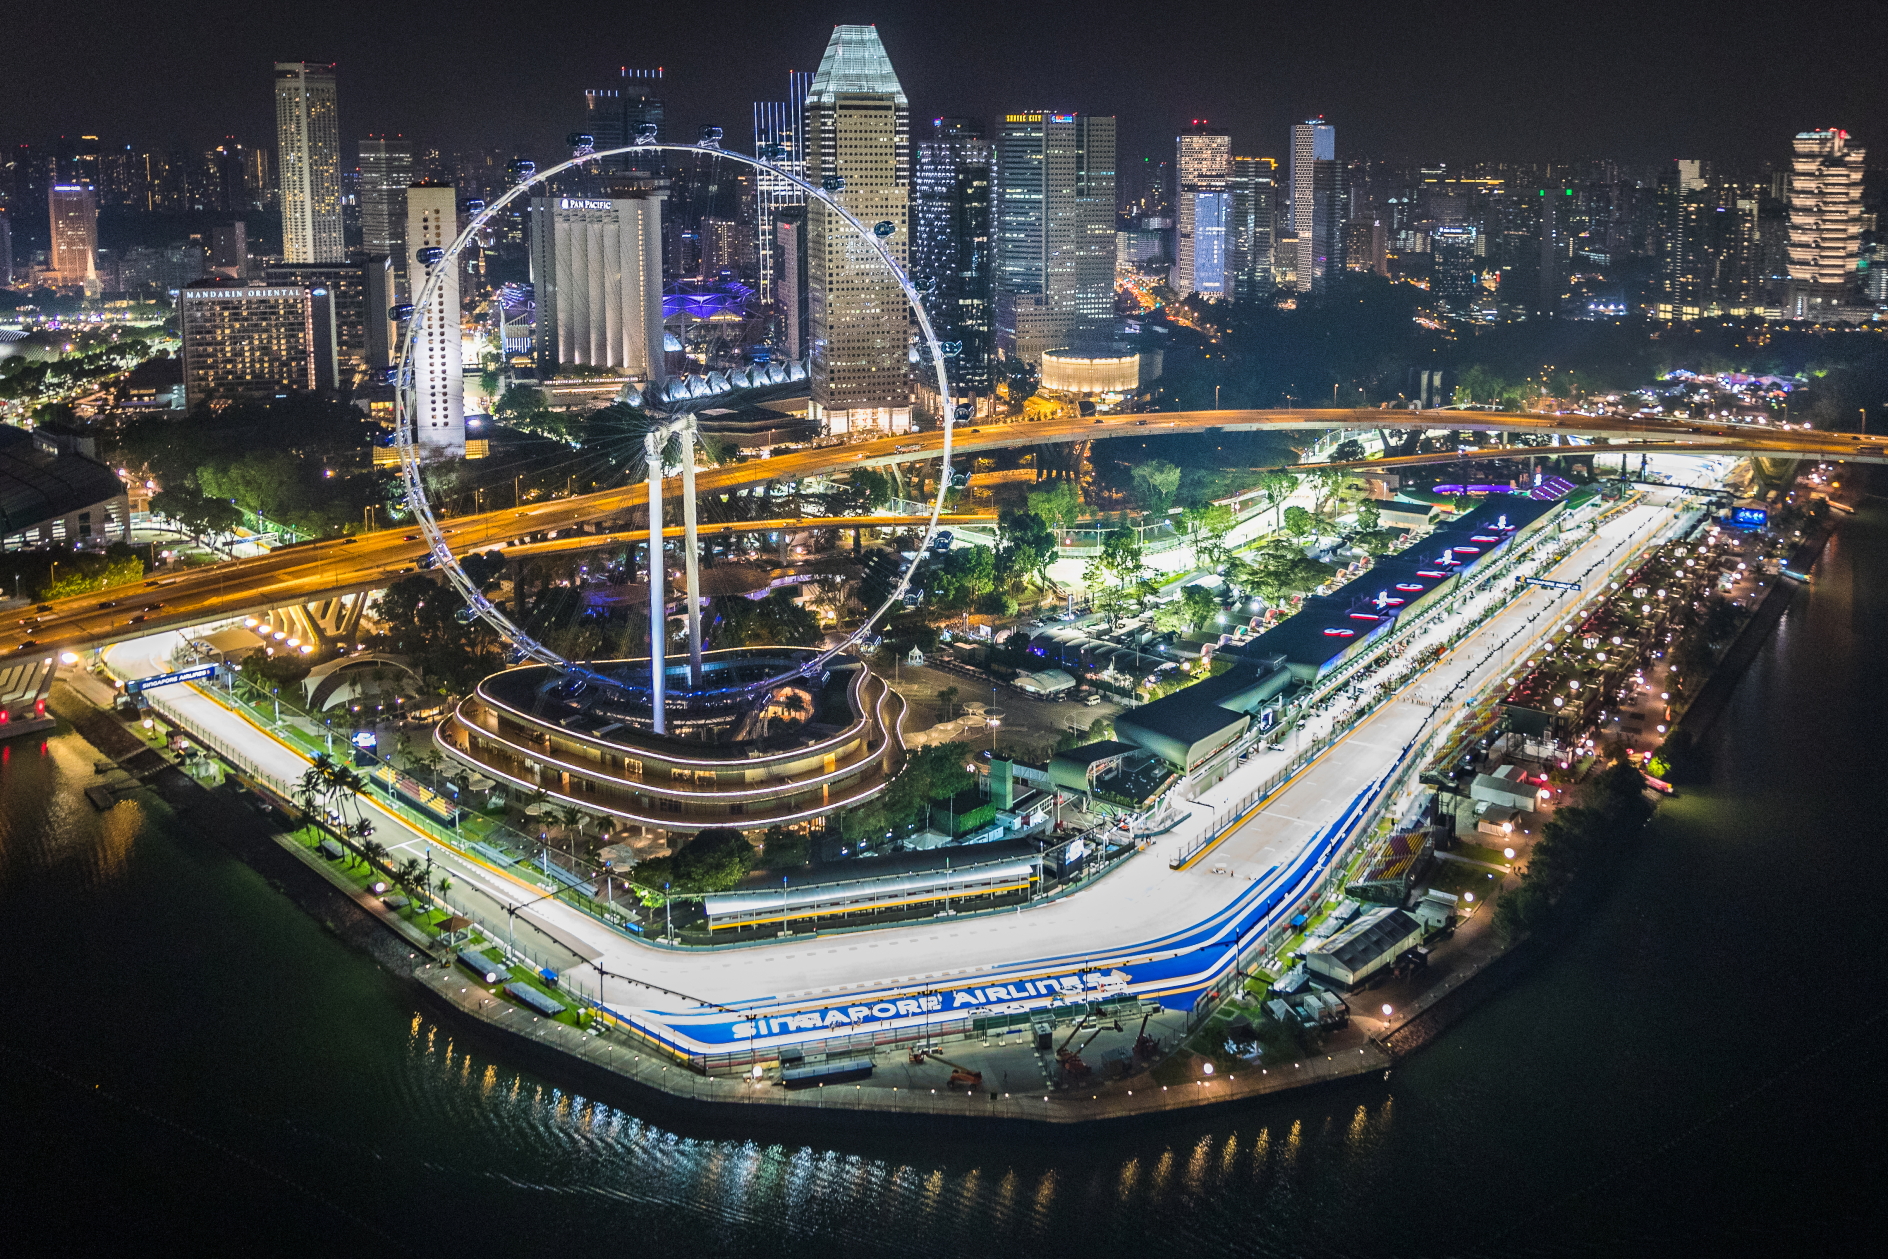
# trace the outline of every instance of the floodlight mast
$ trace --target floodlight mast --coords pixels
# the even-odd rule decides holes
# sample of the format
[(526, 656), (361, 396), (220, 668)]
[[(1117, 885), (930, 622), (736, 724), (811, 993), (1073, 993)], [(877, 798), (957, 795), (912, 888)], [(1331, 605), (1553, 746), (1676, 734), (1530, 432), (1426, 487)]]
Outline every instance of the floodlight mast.
[[(904, 596), (913, 576), (929, 550), (951, 481), (950, 470), (956, 412), (945, 364), (946, 357), (918, 292), (890, 252), (878, 225), (868, 227), (824, 188), (764, 160), (722, 148), (704, 132), (704, 143), (696, 146), (657, 143), (639, 127), (636, 144), (603, 151), (582, 151), (564, 162), (524, 179), (479, 211), (440, 257), (427, 264), (426, 281), (411, 309), (423, 311), (464, 248), (498, 212), (533, 189), (569, 169), (609, 157), (637, 153), (708, 153), (773, 174), (829, 208), (876, 252), (904, 293), (931, 355), (943, 417), (942, 472), (923, 541), (883, 603), (849, 635), (792, 670), (755, 683), (725, 689), (758, 690), (820, 671), (830, 659), (861, 641)], [(511, 646), (516, 661), (535, 660), (571, 677), (616, 689), (627, 689), (624, 680), (566, 659), (523, 630), (468, 578), (447, 542), (424, 489), (422, 457), (415, 426), (416, 394), (412, 353), (415, 329), (410, 318), (402, 334), (397, 374), (395, 440), (408, 505), (427, 542), (429, 556), (474, 613), (493, 627)], [(649, 469), (651, 644), (651, 700), (656, 730), (666, 730), (664, 659), (666, 617), (661, 528), (661, 457), (649, 434), (644, 440)], [(693, 486), (695, 434), (692, 415), (662, 428), (664, 443), (669, 432), (681, 432), (691, 694), (704, 694), (701, 660), (698, 558)]]

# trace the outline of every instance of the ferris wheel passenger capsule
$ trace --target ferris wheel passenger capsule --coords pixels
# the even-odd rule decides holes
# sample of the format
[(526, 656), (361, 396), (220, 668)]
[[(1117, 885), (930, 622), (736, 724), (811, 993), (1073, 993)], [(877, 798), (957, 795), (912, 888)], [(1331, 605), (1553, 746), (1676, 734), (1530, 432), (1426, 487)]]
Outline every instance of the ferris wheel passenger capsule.
[(402, 303), (390, 307), (388, 311), (388, 317), (390, 321), (398, 323), (407, 321), (414, 313), (414, 306), (409, 303)]
[(874, 235), (880, 238), (887, 238), (895, 234), (897, 229), (895, 224), (890, 221), (880, 221), (874, 225), (873, 230)]
[(445, 251), (440, 246), (428, 246), (417, 251), (415, 255), (416, 260), (424, 266), (430, 267), (435, 265), (443, 259)]

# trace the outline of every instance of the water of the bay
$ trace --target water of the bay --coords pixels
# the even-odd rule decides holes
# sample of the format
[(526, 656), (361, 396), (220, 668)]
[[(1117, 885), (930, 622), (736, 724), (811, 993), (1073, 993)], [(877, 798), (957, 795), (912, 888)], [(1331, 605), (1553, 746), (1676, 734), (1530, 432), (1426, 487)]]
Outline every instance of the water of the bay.
[(421, 1013), (400, 984), (339, 943), (188, 822), (138, 798), (99, 815), (83, 797), (95, 754), (72, 733), (0, 743), (0, 935), (7, 963), (0, 1037), (0, 1230), (9, 1254), (89, 1251), (101, 1245), (247, 1254), (352, 1247), (361, 1252), (955, 1256), (975, 1253), (1365, 1255), (1814, 1252), (1880, 1222), (1883, 1003), (1874, 986), (1888, 952), (1881, 911), (1882, 716), (1888, 709), (1888, 511), (1872, 505), (1849, 523), (1741, 686), (1714, 738), (1710, 776), (1667, 805), (1602, 909), (1552, 957), (1386, 1081), (1379, 1079), (1160, 1125), (1034, 1134), (744, 1132), (658, 1120), (526, 1071)]

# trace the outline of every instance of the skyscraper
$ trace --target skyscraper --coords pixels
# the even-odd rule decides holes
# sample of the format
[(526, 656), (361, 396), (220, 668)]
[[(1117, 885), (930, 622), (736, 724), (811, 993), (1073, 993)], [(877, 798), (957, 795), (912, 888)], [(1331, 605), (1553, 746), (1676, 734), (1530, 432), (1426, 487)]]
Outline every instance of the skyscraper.
[(1116, 121), (1113, 117), (1030, 110), (1003, 116), (996, 152), (996, 341), (1001, 352), (1035, 364), (1047, 350), (1102, 350), (1112, 341), (1115, 195)]
[(937, 336), (954, 355), (946, 365), (954, 396), (963, 403), (988, 394), (991, 386), (990, 359), (993, 347), (992, 158), (989, 144), (974, 121), (955, 118), (934, 119), (932, 139), (918, 144), (913, 186), (913, 234), (911, 272)]
[(97, 205), (95, 190), (90, 185), (62, 183), (52, 185), (48, 192), (51, 248), (49, 258), (53, 275), (47, 278), (54, 288), (84, 289), (90, 296), (98, 292), (97, 255)]
[[(411, 313), (410, 348), (416, 409), (412, 419), (419, 444), (427, 457), (459, 457), (465, 454), (461, 316), (457, 268), (444, 265), (431, 300)], [(458, 233), (457, 192), (452, 185), (414, 184), (407, 191), (408, 284), (417, 304), (432, 269), (418, 259), (421, 250), (449, 247)]]
[(645, 381), (661, 381), (663, 360), (661, 226), (664, 192), (656, 180), (620, 174), (601, 178), (590, 196), (541, 196), (532, 198), (532, 276), (537, 298), (536, 340), (541, 374), (548, 378), (565, 365), (610, 369)]
[(334, 66), (299, 62), (274, 63), (279, 185), (283, 232), (284, 260), (291, 263), (339, 263), (346, 259), (341, 206), (339, 134)]
[(1862, 227), (1861, 198), (1865, 150), (1851, 145), (1846, 131), (1830, 130), (1799, 133), (1793, 143), (1794, 152), (1789, 192), (1788, 291), (1786, 314), (1792, 318), (1811, 318), (1851, 302), (1857, 277)]
[(1445, 225), (1432, 229), (1430, 236), (1437, 296), (1455, 313), (1466, 313), (1471, 310), (1479, 293), (1479, 231), (1473, 225)]
[(413, 159), (411, 142), (403, 139), (380, 136), (360, 141), (360, 199), (363, 249), (369, 257), (390, 257), (397, 271), (403, 271), (405, 261), (406, 193), (413, 180)]
[[(1225, 227), (1230, 208), (1221, 194), (1226, 191), (1231, 173), (1230, 138), (1215, 130), (1204, 120), (1194, 120), (1189, 131), (1177, 137), (1175, 170), (1177, 179), (1176, 240), (1172, 287), (1183, 297), (1196, 292), (1214, 296), (1227, 296), (1225, 268)], [(1217, 234), (1207, 246), (1215, 251), (1209, 277), (1202, 284), (1197, 257), (1200, 248), (1198, 220), (1202, 211), (1208, 215)]]
[(1267, 300), (1274, 290), (1274, 253), (1276, 234), (1276, 161), (1269, 158), (1234, 157), (1228, 185), (1232, 195), (1232, 217), (1228, 235), (1229, 265), (1233, 274), (1233, 297), (1240, 302)]
[[(663, 68), (637, 69), (622, 67), (619, 71), (619, 85), (613, 88), (587, 90), (585, 114), (581, 131), (593, 137), (595, 150), (602, 152), (635, 143), (640, 127), (656, 128), (658, 136), (665, 117)], [(655, 173), (662, 169), (661, 154), (650, 154), (632, 159), (627, 155), (603, 159), (599, 168), (607, 171)]]
[[(754, 102), (754, 143), (756, 156), (794, 175), (804, 176), (806, 168), (805, 104), (812, 77), (810, 72), (790, 71), (786, 101)], [(763, 300), (778, 305), (775, 281), (776, 230), (781, 210), (804, 204), (805, 194), (797, 187), (770, 172), (757, 172), (756, 186), (759, 275), (759, 294)]]
[(14, 278), (11, 227), (9, 218), (5, 210), (0, 210), (0, 287), (7, 287), (12, 285)]
[(1299, 292), (1319, 291), (1324, 287), (1334, 248), (1336, 198), (1335, 127), (1319, 118), (1293, 126), (1289, 185), (1290, 227), (1296, 233), (1294, 283)]
[[(870, 244), (822, 203), (808, 208), (811, 415), (827, 433), (844, 433), (866, 428), (907, 431), (911, 420), (908, 360), (910, 320), (902, 290)], [(827, 189), (881, 241), (901, 268), (907, 259), (910, 180), (908, 101), (873, 26), (836, 25), (808, 92), (805, 121), (807, 176)]]

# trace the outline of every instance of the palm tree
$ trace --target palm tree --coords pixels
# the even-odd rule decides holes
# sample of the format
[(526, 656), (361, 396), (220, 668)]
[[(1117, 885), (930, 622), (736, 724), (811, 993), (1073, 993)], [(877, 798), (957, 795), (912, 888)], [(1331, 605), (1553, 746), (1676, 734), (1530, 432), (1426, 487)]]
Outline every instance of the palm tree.
[(573, 806), (562, 806), (551, 811), (550, 816), (567, 832), (574, 831), (581, 840), (584, 823), (587, 821), (587, 815)]
[(383, 868), (388, 856), (388, 851), (385, 845), (372, 839), (365, 839), (358, 846), (362, 857), (370, 869)]

